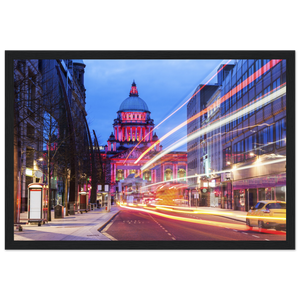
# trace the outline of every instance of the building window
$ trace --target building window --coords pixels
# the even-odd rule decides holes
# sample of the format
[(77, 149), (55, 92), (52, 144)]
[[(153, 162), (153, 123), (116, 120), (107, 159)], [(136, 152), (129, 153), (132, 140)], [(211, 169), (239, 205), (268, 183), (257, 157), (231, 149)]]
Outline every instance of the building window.
[(248, 90), (248, 80), (247, 71), (244, 75), (243, 73), (242, 79), (243, 85), (243, 94), (245, 94)]
[(231, 165), (231, 157), (232, 155), (231, 151), (231, 147), (231, 146), (224, 149), (223, 150), (223, 166), (226, 167), (227, 167)]
[(263, 64), (264, 68), (263, 66), (263, 71), (266, 72), (267, 70), (266, 64), (271, 60), (269, 59), (265, 59), (263, 60)]
[[(264, 91), (264, 97), (267, 97), (270, 93), (270, 86), (268, 86)], [(266, 104), (265, 103), (265, 105), (266, 105)]]
[[(256, 98), (256, 102), (258, 102), (262, 100), (262, 93), (259, 93)], [(256, 110), (258, 110), (262, 108), (262, 105), (259, 105)]]
[(260, 69), (261, 69), (261, 60), (257, 60), (255, 63), (255, 68), (257, 73), (258, 71), (257, 76), (257, 77), (255, 81), (256, 82), (257, 82), (261, 79), (261, 75), (262, 73)]
[(239, 79), (237, 83), (237, 88), (239, 88), (239, 91), (237, 93), (237, 99), (240, 99), (242, 95), (242, 89), (240, 88), (242, 88), (240, 84), (241, 84), (241, 79)]
[[(250, 78), (254, 73), (254, 63), (249, 69), (249, 79), (252, 79)], [(254, 84), (254, 80), (251, 82), (249, 82), (249, 90)]]
[(258, 154), (260, 155), (273, 151), (274, 145), (274, 138), (273, 133), (274, 129), (274, 125), (271, 125), (258, 132), (258, 143), (259, 149)]
[(35, 137), (35, 130), (33, 126), (28, 123), (27, 124), (27, 137), (30, 142), (33, 142)]
[(143, 179), (149, 181), (151, 181), (151, 175), (150, 171), (145, 171), (143, 174)]
[(276, 88), (277, 89), (280, 85), (280, 77), (274, 81), (272, 85), (272, 88), (274, 92)]
[(33, 105), (35, 92), (35, 88), (34, 84), (30, 81), (28, 84), (27, 102), (27, 106), (32, 110), (33, 110)]
[(124, 179), (124, 170), (122, 170), (118, 169), (117, 172), (117, 176), (116, 181), (119, 181)]
[(256, 135), (252, 135), (245, 139), (245, 159), (250, 159), (256, 156), (256, 146), (257, 142), (256, 139)]
[[(234, 93), (233, 95), (232, 93), (231, 101), (231, 105), (234, 105), (236, 102), (236, 93)], [(234, 90), (236, 87), (237, 86), (233, 86), (232, 90)]]
[(244, 140), (239, 142), (235, 144), (234, 143), (233, 150), (234, 163), (238, 163), (244, 161)]
[(183, 179), (185, 180), (186, 172), (184, 169), (179, 169), (178, 172), (178, 178)]
[(173, 179), (172, 176), (172, 170), (170, 169), (166, 169), (165, 172), (165, 180), (169, 180)]
[(287, 146), (286, 145), (286, 118), (285, 118), (275, 123), (275, 127), (276, 145), (276, 149)]

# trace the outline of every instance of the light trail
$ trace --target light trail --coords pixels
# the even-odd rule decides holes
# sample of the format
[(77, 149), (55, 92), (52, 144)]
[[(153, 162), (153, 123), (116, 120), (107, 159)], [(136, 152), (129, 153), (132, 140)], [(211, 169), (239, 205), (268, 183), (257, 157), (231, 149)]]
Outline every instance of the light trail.
[[(238, 215), (233, 212), (220, 211), (214, 210), (209, 211), (198, 209), (195, 210), (187, 207), (174, 206), (162, 205), (157, 205), (151, 204), (151, 206), (159, 210), (172, 211), (172, 212), (181, 213), (186, 213), (198, 215), (216, 215), (221, 216), (232, 217), (245, 218), (245, 216)], [(263, 216), (263, 220), (264, 219), (275, 220), (286, 220), (286, 217), (279, 217)], [(247, 216), (247, 218), (252, 219), (257, 219), (262, 218), (260, 215), (260, 217), (256, 216)]]
[[(218, 106), (232, 96), (247, 86), (252, 82), (261, 76), (271, 68), (273, 67), (281, 61), (281, 59), (279, 60), (272, 60), (263, 66), (253, 74), (251, 75), (242, 82), (237, 86), (231, 90), (219, 100), (218, 100), (217, 104), (213, 103), (209, 106), (206, 108), (182, 123), (170, 131), (161, 138), (142, 153), (138, 159), (134, 162), (135, 164), (139, 162), (141, 158), (145, 155), (159, 143), (178, 130), (194, 120), (198, 118), (212, 109), (217, 105)], [(183, 104), (184, 105), (196, 94), (196, 92), (188, 101)], [(203, 86), (197, 91), (199, 92), (204, 86)]]
[[(173, 115), (185, 105), (198, 93), (222, 70), (231, 60), (229, 60), (205, 83), (202, 87), (198, 90), (187, 100), (178, 108), (174, 111), (162, 121), (151, 130), (132, 150), (128, 155), (125, 160), (124, 163), (125, 164), (128, 158), (133, 151), (138, 147), (140, 143), (148, 137), (151, 133), (152, 132), (168, 119)], [(159, 140), (154, 144), (156, 145), (161, 141)], [(152, 144), (151, 149), (154, 147)]]
[(149, 213), (160, 216), (165, 218), (182, 221), (207, 225), (227, 227), (231, 226), (236, 229), (245, 230), (245, 225), (236, 224), (211, 221), (195, 219), (184, 217), (175, 216), (162, 213), (145, 209), (129, 207), (121, 205), (120, 206), (126, 209), (136, 210)]
[[(175, 216), (166, 214), (151, 210), (134, 207), (130, 207), (122, 205), (120, 205), (120, 207), (131, 210), (135, 210), (143, 212), (145, 212), (159, 216), (169, 219), (185, 222), (199, 224), (212, 226), (219, 227), (226, 227), (243, 231), (248, 230), (248, 227), (245, 225), (236, 224), (224, 222), (211, 221), (207, 220), (202, 220), (184, 217)], [(281, 232), (267, 230), (263, 230), (268, 233), (286, 235), (285, 233)], [(251, 230), (255, 231), (254, 229)]]
[[(261, 166), (263, 166), (271, 164), (278, 163), (286, 161), (286, 157), (282, 158), (271, 161), (259, 163), (255, 163), (255, 165), (251, 165), (237, 168), (233, 169), (219, 171), (215, 171), (214, 174), (219, 174), (223, 173), (239, 171), (239, 170), (243, 170), (251, 168), (255, 168)], [(149, 187), (157, 185), (168, 182), (172, 182), (175, 180), (173, 179), (169, 180), (168, 180), (151, 184), (146, 186), (141, 187), (141, 191), (142, 189), (146, 189)], [(193, 178), (197, 177), (206, 176), (206, 173), (202, 173), (204, 174), (200, 174), (188, 176), (184, 177), (186, 178)], [(212, 174), (211, 172), (210, 174)]]
[(286, 93), (286, 86), (285, 86), (268, 95), (264, 97), (260, 100), (233, 114), (230, 116), (223, 119), (218, 122), (207, 127), (203, 128), (192, 134), (187, 137), (186, 141), (180, 141), (168, 149), (162, 151), (156, 156), (150, 160), (144, 165), (141, 168), (142, 171), (148, 167), (157, 160), (173, 150), (181, 146), (190, 141), (191, 141), (205, 133), (212, 131), (240, 117), (249, 112), (265, 105), (274, 101), (282, 96)]

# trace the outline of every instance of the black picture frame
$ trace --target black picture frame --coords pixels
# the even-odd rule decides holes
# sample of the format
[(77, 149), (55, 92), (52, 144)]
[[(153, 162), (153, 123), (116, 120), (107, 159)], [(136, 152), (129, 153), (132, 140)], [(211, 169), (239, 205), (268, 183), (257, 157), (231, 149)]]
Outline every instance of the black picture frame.
[[(56, 254), (68, 254), (72, 253), (85, 254), (93, 253), (98, 254), (269, 254), (273, 253), (286, 254), (296, 254), (299, 248), (299, 234), (297, 230), (299, 213), (297, 201), (299, 197), (297, 186), (299, 182), (297, 177), (298, 161), (298, 142), (297, 138), (299, 134), (297, 130), (298, 124), (296, 117), (299, 111), (296, 101), (298, 96), (299, 79), (298, 75), (299, 67), (299, 51), (295, 46), (257, 47), (234, 47), (166, 46), (125, 46), (119, 47), (115, 46), (105, 47), (36, 47), (18, 47), (5, 47), (2, 51), (2, 91), (3, 101), (2, 112), (3, 128), (2, 175), (3, 180), (2, 233), (3, 239), (2, 252), (6, 254)], [(159, 242), (141, 241), (117, 241), (112, 243), (104, 241), (94, 242), (67, 241), (63, 242), (55, 241), (14, 241), (14, 227), (12, 215), (14, 207), (13, 200), (13, 137), (14, 120), (13, 109), (14, 98), (13, 87), (13, 59), (57, 59), (59, 58), (90, 59), (248, 59), (286, 59), (287, 71), (287, 113), (287, 158), (286, 162), (287, 218), (286, 241), (185, 241), (163, 241)]]

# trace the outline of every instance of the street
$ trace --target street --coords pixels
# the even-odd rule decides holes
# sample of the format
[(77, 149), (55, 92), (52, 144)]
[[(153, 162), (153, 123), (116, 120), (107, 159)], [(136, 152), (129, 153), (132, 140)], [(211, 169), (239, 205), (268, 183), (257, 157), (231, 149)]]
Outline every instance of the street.
[[(192, 222), (170, 219), (167, 217), (177, 216), (179, 213), (164, 213), (160, 215), (153, 214), (149, 211), (141, 209), (137, 210), (125, 207), (121, 207), (119, 214), (100, 232), (113, 240), (158, 240), (162, 241), (183, 240), (187, 241), (190, 240), (211, 241), (215, 240), (224, 241), (283, 241), (287, 238), (285, 234), (260, 233), (254, 230), (249, 232), (246, 228), (245, 223), (238, 221), (218, 216), (210, 215), (192, 215), (188, 213), (179, 216), (187, 218)], [(193, 220), (207, 222), (211, 222), (216, 226), (210, 225), (193, 223)]]

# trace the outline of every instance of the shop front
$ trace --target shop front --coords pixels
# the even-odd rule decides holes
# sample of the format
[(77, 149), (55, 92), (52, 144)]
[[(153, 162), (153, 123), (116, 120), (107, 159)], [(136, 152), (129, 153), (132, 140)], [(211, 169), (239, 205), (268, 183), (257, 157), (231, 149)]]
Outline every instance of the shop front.
[(227, 209), (231, 209), (233, 208), (232, 191), (232, 176), (231, 172), (227, 172), (225, 173), (221, 173), (220, 183), (221, 203), (221, 208)]
[(235, 181), (233, 183), (234, 207), (234, 210), (247, 211), (252, 207), (254, 207), (258, 201), (265, 200), (286, 201), (286, 173), (276, 175), (270, 176), (265, 176), (257, 178), (251, 178), (243, 180)]
[(220, 207), (221, 209), (222, 203), (221, 198), (222, 200), (221, 193), (221, 178), (213, 178), (209, 180), (209, 188), (210, 194), (209, 192), (210, 198), (210, 206), (213, 207)]

